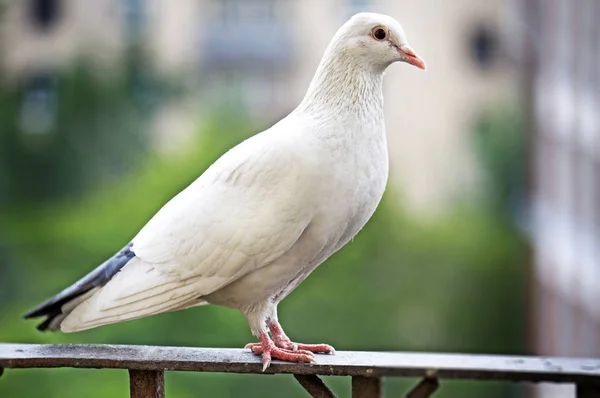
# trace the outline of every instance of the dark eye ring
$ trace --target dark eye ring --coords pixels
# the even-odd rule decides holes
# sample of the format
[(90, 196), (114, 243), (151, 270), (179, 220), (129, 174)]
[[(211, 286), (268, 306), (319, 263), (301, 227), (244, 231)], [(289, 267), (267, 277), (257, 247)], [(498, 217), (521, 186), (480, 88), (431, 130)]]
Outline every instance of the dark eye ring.
[(387, 37), (387, 33), (385, 29), (381, 27), (377, 27), (372, 30), (372, 35), (375, 39), (380, 41), (386, 39)]

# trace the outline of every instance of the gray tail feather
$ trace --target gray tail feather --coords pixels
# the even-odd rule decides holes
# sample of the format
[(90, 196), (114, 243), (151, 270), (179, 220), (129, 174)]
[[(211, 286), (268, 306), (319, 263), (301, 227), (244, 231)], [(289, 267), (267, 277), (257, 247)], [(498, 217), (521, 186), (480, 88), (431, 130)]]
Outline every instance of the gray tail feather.
[(58, 329), (63, 319), (80, 303), (89, 297), (95, 289), (105, 285), (115, 274), (121, 270), (124, 265), (132, 259), (135, 255), (131, 248), (133, 243), (130, 243), (121, 250), (84, 277), (51, 298), (42, 303), (24, 315), (26, 319), (42, 317), (47, 317), (44, 321), (37, 326), (38, 330), (42, 331)]

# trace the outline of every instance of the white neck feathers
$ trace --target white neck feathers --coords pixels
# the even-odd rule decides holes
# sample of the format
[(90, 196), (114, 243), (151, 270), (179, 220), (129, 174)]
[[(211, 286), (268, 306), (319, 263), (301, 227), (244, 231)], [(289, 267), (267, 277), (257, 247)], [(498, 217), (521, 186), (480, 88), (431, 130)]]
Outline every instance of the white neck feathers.
[(374, 69), (363, 57), (356, 57), (351, 52), (337, 46), (335, 40), (330, 45), (325, 53), (302, 102), (298, 107), (297, 111), (321, 114), (326, 113), (333, 115), (352, 115), (360, 118), (364, 117), (383, 116), (383, 97), (382, 90), (383, 70)]

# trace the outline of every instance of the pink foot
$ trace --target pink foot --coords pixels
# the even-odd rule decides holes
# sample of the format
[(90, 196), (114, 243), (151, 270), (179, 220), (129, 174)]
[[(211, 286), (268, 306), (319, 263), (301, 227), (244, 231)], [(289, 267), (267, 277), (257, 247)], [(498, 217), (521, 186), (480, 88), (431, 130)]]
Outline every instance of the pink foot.
[(262, 355), (263, 372), (269, 367), (272, 359), (277, 359), (290, 362), (304, 362), (308, 363), (312, 362), (316, 362), (314, 358), (313, 353), (309, 351), (299, 350), (294, 351), (277, 347), (267, 334), (265, 333), (260, 335), (260, 343), (252, 343), (245, 346), (245, 348), (250, 348), (253, 353), (257, 355)]
[(260, 334), (259, 338), (260, 342), (247, 344), (244, 348), (249, 348), (255, 355), (262, 355), (263, 372), (269, 367), (272, 358), (292, 362), (316, 362), (313, 353), (335, 354), (335, 350), (332, 346), (325, 344), (305, 344), (293, 343), (284, 332), (280, 324), (276, 321), (270, 321), (268, 324), (272, 337), (272, 341), (267, 333)]
[(332, 346), (325, 344), (307, 344), (295, 343), (290, 340), (287, 336), (283, 330), (281, 326), (277, 321), (274, 321), (269, 324), (269, 326), (274, 343), (277, 347), (293, 351), (302, 350), (311, 352), (316, 353), (331, 354), (335, 354), (335, 350)]

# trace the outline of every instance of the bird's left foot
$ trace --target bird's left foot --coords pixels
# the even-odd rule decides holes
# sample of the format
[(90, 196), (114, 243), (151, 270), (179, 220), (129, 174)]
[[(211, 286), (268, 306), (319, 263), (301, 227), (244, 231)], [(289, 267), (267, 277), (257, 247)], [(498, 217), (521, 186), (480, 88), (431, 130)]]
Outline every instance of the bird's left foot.
[(332, 346), (325, 344), (307, 344), (295, 343), (290, 340), (284, 332), (279, 323), (275, 321), (270, 323), (269, 326), (272, 338), (266, 333), (259, 335), (260, 343), (251, 343), (246, 345), (245, 348), (249, 348), (255, 355), (262, 355), (263, 371), (267, 369), (270, 364), (272, 358), (292, 362), (316, 362), (314, 358), (314, 353), (330, 354), (334, 354), (335, 350)]
[(268, 335), (265, 333), (260, 336), (261, 342), (248, 344), (244, 347), (251, 349), (252, 352), (257, 355), (262, 355), (263, 373), (270, 365), (272, 358), (290, 362), (304, 362), (306, 363), (315, 362), (314, 355), (312, 352), (303, 350), (293, 350), (295, 351), (277, 347)]

